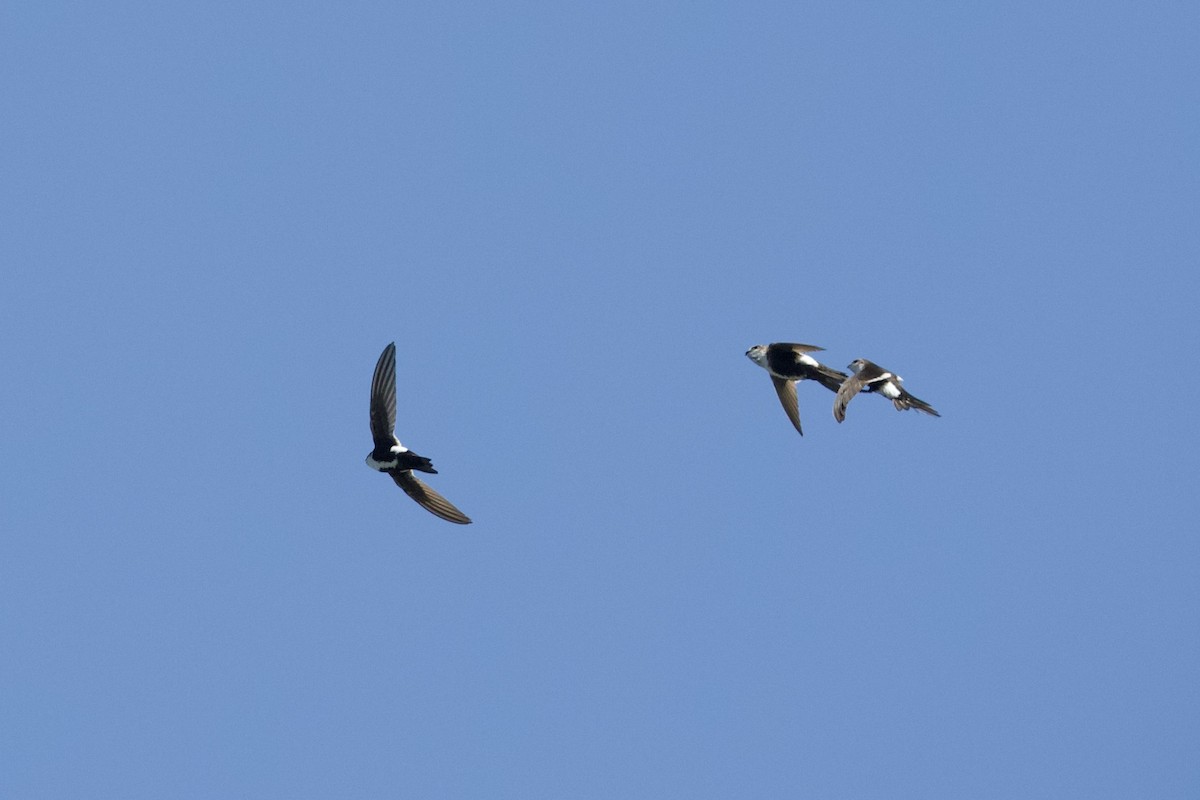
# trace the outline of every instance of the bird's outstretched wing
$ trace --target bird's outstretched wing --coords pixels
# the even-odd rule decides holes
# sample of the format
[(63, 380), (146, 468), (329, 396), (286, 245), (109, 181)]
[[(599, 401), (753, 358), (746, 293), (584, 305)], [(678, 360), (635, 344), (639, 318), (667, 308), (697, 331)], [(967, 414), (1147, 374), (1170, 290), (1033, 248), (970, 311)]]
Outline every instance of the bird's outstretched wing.
[(779, 378), (772, 374), (771, 378), (780, 401), (789, 419), (799, 433), (803, 435), (801, 426), (795, 382)]
[(370, 410), (370, 426), (373, 439), (376, 447), (390, 448), (396, 441), (394, 433), (396, 410), (396, 384), (395, 345), (393, 341), (384, 349), (377, 363), (371, 385)]
[(844, 380), (837, 392), (833, 408), (833, 414), (836, 420), (840, 423), (844, 421), (847, 405), (854, 396), (861, 391), (866, 382), (861, 379), (861, 371), (857, 374), (851, 375)]
[(398, 486), (410, 497), (427, 510), (441, 518), (457, 524), (468, 524), (473, 521), (441, 495), (409, 472), (405, 470), (390, 473)]
[(813, 345), (798, 343), (788, 343), (783, 342), (775, 343), (773, 347), (787, 348), (797, 353), (806, 353), (822, 351), (826, 348)]

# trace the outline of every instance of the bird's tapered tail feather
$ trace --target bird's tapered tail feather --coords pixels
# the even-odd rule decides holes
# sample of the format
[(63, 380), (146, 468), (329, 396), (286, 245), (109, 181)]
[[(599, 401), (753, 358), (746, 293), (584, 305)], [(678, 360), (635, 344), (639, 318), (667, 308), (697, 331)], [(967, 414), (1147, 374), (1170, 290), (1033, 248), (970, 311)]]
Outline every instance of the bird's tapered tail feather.
[(940, 414), (932, 406), (909, 393), (905, 392), (893, 401), (895, 406), (899, 410), (906, 410), (912, 408), (933, 416), (940, 417)]
[(816, 380), (824, 387), (836, 393), (841, 387), (843, 383), (849, 376), (845, 373), (831, 368), (824, 365), (820, 365)]

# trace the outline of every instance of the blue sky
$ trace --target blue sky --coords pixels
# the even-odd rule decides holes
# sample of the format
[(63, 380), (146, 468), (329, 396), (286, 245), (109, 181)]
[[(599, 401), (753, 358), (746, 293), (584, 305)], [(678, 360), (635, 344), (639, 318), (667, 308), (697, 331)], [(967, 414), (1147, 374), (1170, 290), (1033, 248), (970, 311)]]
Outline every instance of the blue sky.
[[(1200, 545), (1197, 541), (1197, 317), (1200, 199), (1199, 13), (1192, 3), (1112, 4), (468, 3), (23, 3), (0, 11), (0, 253), (2, 257), (0, 427), (0, 795), (7, 797), (464, 797), (1185, 798), (1200, 792)], [(814, 342), (836, 368), (861, 355), (897, 371), (943, 418), (896, 412), (879, 397), (858, 397), (839, 426), (824, 388), (800, 385), (805, 437), (796, 436), (747, 346), (770, 341)], [(370, 373), (384, 344), (398, 342), (399, 438), (441, 469), (429, 482), (476, 520), (466, 528), (436, 520), (365, 464)]]

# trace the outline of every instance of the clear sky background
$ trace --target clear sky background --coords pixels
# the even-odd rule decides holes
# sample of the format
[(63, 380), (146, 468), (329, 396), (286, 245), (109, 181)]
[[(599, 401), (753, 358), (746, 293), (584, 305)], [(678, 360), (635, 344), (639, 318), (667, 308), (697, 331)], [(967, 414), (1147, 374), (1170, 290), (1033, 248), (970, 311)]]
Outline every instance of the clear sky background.
[[(1195, 798), (1200, 792), (1200, 432), (1196, 419), (1200, 317), (1200, 12), (1195, 3), (486, 3), (14, 3), (0, 11), (0, 364), (0, 796), (8, 798), (729, 798)], [(817, 343), (835, 368), (864, 356), (900, 373), (940, 420), (861, 395), (838, 426), (825, 388), (799, 386), (806, 436), (794, 433), (748, 346), (773, 340)], [(429, 482), (476, 520), (464, 528), (433, 518), (366, 465), (370, 373), (383, 346), (398, 342), (399, 438), (441, 469)]]

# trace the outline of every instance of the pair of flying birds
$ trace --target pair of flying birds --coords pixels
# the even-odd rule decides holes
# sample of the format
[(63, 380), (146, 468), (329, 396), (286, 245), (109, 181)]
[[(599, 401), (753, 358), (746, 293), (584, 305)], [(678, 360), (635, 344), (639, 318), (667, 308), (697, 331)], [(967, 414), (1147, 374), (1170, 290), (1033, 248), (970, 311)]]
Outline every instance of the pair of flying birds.
[(858, 392), (877, 393), (891, 400), (897, 410), (916, 409), (934, 416), (941, 416), (932, 406), (909, 393), (902, 387), (903, 378), (866, 359), (858, 358), (849, 365), (850, 375), (822, 364), (808, 354), (825, 349), (818, 346), (794, 343), (774, 343), (766, 345), (754, 345), (745, 355), (769, 373), (784, 410), (797, 431), (802, 435), (796, 388), (798, 381), (814, 380), (836, 394), (833, 407), (833, 415), (840, 424), (844, 419), (848, 403)]
[[(914, 408), (935, 416), (941, 416), (930, 405), (908, 393), (901, 385), (902, 378), (865, 359), (858, 359), (848, 366), (853, 375), (829, 368), (807, 354), (824, 349), (813, 345), (789, 343), (754, 345), (745, 353), (751, 360), (768, 371), (786, 413), (798, 432), (802, 434), (795, 384), (803, 380), (814, 380), (836, 393), (833, 413), (839, 423), (844, 419), (847, 403), (860, 391), (878, 393), (891, 400), (899, 411)], [(437, 474), (430, 460), (407, 449), (395, 436), (396, 390), (395, 342), (384, 349), (377, 363), (371, 384), (370, 425), (374, 446), (365, 461), (372, 469), (389, 474), (404, 492), (428, 511), (443, 519), (460, 524), (469, 524), (472, 520), (433, 489), (413, 475), (414, 471)]]

